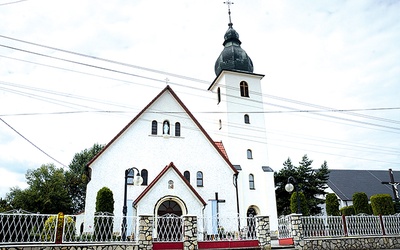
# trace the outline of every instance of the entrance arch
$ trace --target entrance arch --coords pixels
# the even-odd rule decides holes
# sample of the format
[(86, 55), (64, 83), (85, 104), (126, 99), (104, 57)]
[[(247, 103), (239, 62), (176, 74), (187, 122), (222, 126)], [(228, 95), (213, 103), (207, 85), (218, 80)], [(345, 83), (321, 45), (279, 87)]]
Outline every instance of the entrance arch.
[(187, 214), (187, 210), (185, 204), (182, 200), (177, 197), (168, 196), (163, 198), (158, 201), (155, 207), (156, 226), (157, 230), (156, 236), (156, 240), (159, 241), (169, 242), (174, 241), (182, 241), (183, 232), (182, 221), (182, 215)]
[(247, 214), (246, 212), (247, 218), (247, 230), (248, 228), (247, 236), (251, 238), (255, 237), (256, 235), (256, 221), (255, 216), (259, 214), (259, 210), (258, 207), (254, 206), (250, 206), (247, 210)]

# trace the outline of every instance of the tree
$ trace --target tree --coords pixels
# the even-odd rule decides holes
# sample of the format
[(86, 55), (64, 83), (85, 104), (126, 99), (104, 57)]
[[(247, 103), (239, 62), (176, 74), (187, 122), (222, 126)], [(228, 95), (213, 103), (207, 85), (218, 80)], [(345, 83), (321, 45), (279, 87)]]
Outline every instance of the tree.
[(68, 185), (68, 193), (71, 199), (72, 205), (72, 212), (77, 213), (83, 210), (85, 205), (86, 192), (86, 188), (88, 181), (88, 176), (86, 167), (88, 162), (90, 162), (104, 147), (104, 145), (94, 144), (91, 148), (82, 150), (80, 153), (75, 153), (74, 157), (69, 165), (69, 171), (66, 172), (66, 178)]
[(22, 191), (19, 187), (11, 188), (11, 192), (7, 194), (7, 199), (10, 203), (11, 207), (15, 209), (21, 209), (33, 212), (38, 212), (48, 214), (61, 212), (70, 213), (71, 211), (71, 202), (66, 187), (66, 183), (63, 168), (55, 168), (54, 164), (45, 164), (35, 170), (28, 170), (26, 175), (27, 183), (30, 186), (26, 189)]
[(326, 196), (326, 211), (328, 216), (339, 216), (340, 214), (339, 206), (339, 202), (337, 197), (336, 194), (332, 193), (328, 193)]
[(9, 211), (13, 209), (12, 208), (7, 200), (0, 197), (0, 213), (3, 212)]
[(368, 202), (368, 196), (363, 192), (355, 192), (352, 197), (354, 210), (355, 210), (355, 214), (365, 213), (366, 214), (371, 214), (370, 208)]
[(285, 190), (285, 186), (288, 182), (288, 178), (291, 176), (297, 181), (299, 190), (304, 194), (311, 215), (315, 215), (321, 213), (321, 208), (319, 205), (325, 203), (323, 197), (326, 193), (325, 191), (327, 182), (329, 177), (329, 170), (326, 162), (323, 163), (320, 168), (315, 170), (311, 168), (313, 161), (309, 159), (307, 155), (304, 155), (299, 163), (298, 167), (294, 166), (289, 157), (283, 164), (283, 168), (278, 172), (274, 173), (276, 191), (277, 207), (278, 215), (286, 215), (291, 213), (290, 208), (290, 194)]
[(96, 201), (96, 212), (102, 212), (113, 213), (114, 211), (114, 202), (113, 195), (112, 191), (108, 188), (106, 187), (104, 187), (97, 192)]

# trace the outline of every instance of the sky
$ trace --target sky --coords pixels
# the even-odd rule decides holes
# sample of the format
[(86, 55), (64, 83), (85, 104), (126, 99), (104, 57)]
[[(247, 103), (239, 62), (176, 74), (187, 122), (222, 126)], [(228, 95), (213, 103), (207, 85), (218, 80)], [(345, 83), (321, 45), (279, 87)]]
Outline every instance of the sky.
[[(4, 197), (11, 187), (27, 188), (25, 176), (28, 169), (35, 169), (44, 164), (52, 163), (67, 170), (74, 154), (91, 147), (95, 143), (106, 144), (168, 84), (208, 131), (216, 125), (206, 117), (213, 109), (216, 99), (206, 90), (215, 77), (214, 64), (222, 49), (223, 37), (228, 27), (228, 7), (221, 1), (212, 0), (194, 1), (183, 0), (165, 1), (158, 0), (106, 1), (82, 0), (0, 0), (0, 159), (0, 197)], [(296, 166), (305, 153), (314, 162), (312, 166), (318, 169), (325, 160), (330, 169), (399, 170), (400, 148), (400, 1), (355, 0), (351, 1), (287, 0), (236, 0), (231, 6), (233, 28), (239, 33), (243, 48), (252, 59), (255, 73), (266, 75), (262, 80), (268, 147), (268, 165), (278, 172), (289, 157)]]

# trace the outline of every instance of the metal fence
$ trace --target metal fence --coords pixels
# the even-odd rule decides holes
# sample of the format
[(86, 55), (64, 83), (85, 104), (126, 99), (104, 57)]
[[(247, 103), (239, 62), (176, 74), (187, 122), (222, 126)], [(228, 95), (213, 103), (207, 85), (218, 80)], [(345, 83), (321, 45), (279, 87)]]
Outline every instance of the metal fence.
[(361, 215), (345, 216), (305, 216), (301, 217), (304, 238), (325, 237), (334, 237), (357, 236), (395, 235), (400, 235), (400, 214), (383, 216), (379, 215), (380, 216), (360, 214)]
[(0, 214), (0, 244), (3, 244), (11, 242), (24, 243), (30, 242), (39, 243), (52, 243), (56, 241), (56, 229), (58, 224), (57, 215), (36, 214), (27, 212), (22, 210), (15, 210)]
[[(11, 244), (17, 244), (32, 243), (36, 244), (67, 243), (107, 242), (136, 241), (137, 231), (137, 217), (133, 216), (120, 217), (107, 214), (96, 214), (95, 216), (73, 215), (64, 215), (61, 213), (57, 215), (31, 213), (20, 210), (14, 210), (6, 213), (0, 213), (0, 245)], [(89, 221), (94, 224), (92, 226), (83, 225)]]
[(278, 236), (280, 239), (289, 238), (291, 237), (291, 232), (290, 227), (291, 229), (291, 216), (282, 216), (278, 218)]
[[(115, 216), (111, 214), (100, 213), (93, 216), (85, 215), (65, 215), (61, 213), (57, 215), (45, 214), (37, 214), (19, 210), (15, 210), (5, 213), (0, 213), (0, 245), (13, 245), (29, 243), (34, 244), (77, 243), (124, 242), (130, 241), (135, 243), (138, 239), (138, 228), (139, 222), (137, 216)], [(213, 217), (198, 217), (197, 220), (198, 241), (257, 240), (256, 229), (256, 217), (241, 217), (237, 216), (229, 217), (224, 217), (217, 216)], [(153, 224), (153, 240), (159, 242), (172, 242), (183, 241), (184, 233), (183, 229), (184, 223), (183, 218), (172, 214), (165, 214), (167, 215), (155, 217)]]
[(256, 218), (252, 216), (250, 217), (241, 217), (237, 216), (231, 217), (223, 217), (217, 216), (213, 217), (197, 217), (198, 235), (198, 241), (215, 241), (238, 240), (253, 240), (257, 239), (256, 230)]

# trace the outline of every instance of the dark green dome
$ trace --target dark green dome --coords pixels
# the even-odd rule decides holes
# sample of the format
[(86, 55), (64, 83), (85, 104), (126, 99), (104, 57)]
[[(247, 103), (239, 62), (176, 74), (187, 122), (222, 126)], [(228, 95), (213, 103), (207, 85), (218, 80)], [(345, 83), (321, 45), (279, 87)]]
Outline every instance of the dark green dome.
[(253, 73), (253, 64), (250, 58), (244, 50), (240, 46), (241, 42), (239, 39), (239, 35), (232, 27), (232, 23), (230, 23), (228, 29), (225, 34), (224, 38), (225, 40), (223, 44), (224, 48), (216, 61), (215, 66), (215, 72), (217, 76), (219, 75), (222, 70), (236, 70), (248, 72)]

